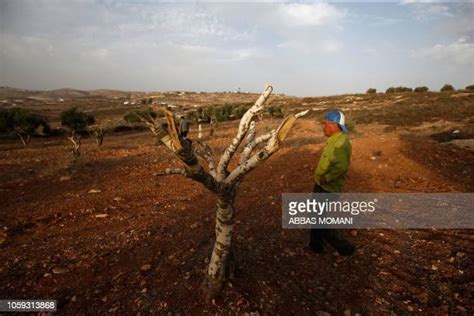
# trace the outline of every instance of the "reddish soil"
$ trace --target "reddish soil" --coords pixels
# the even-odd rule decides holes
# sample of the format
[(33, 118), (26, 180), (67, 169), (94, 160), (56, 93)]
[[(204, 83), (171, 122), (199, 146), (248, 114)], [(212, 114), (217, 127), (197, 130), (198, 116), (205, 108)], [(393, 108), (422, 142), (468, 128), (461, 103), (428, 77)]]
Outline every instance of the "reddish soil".
[[(398, 314), (473, 314), (473, 276), (474, 236), (470, 230), (362, 230), (346, 232), (358, 247), (357, 254), (347, 260), (330, 251), (322, 256), (307, 252), (308, 230), (285, 230), (281, 228), (281, 192), (309, 192), (312, 187), (312, 172), (324, 143), (319, 125), (312, 119), (300, 120), (281, 150), (249, 175), (242, 184), (236, 200), (237, 219), (234, 242), (238, 270), (217, 299), (207, 305), (198, 292), (212, 245), (214, 234), (214, 196), (197, 183), (179, 176), (157, 177), (152, 173), (180, 164), (161, 147), (155, 147), (150, 133), (125, 134), (106, 137), (103, 148), (97, 150), (92, 139), (85, 139), (81, 157), (75, 165), (70, 163), (65, 141), (57, 139), (44, 142), (34, 139), (31, 148), (22, 149), (17, 143), (0, 144), (0, 196), (2, 203), (0, 214), (0, 262), (0, 298), (57, 298), (60, 315), (115, 314), (119, 315), (198, 314), (225, 314), (240, 313), (308, 315), (326, 312), (335, 315), (359, 313), (363, 315)], [(474, 192), (474, 154), (463, 149), (440, 144), (426, 137), (384, 133), (381, 127), (371, 125), (360, 129), (352, 136), (353, 160), (346, 184), (346, 192)], [(219, 154), (232, 134), (236, 123), (222, 124), (211, 143)], [(96, 193), (87, 193), (92, 189), (101, 191)]]

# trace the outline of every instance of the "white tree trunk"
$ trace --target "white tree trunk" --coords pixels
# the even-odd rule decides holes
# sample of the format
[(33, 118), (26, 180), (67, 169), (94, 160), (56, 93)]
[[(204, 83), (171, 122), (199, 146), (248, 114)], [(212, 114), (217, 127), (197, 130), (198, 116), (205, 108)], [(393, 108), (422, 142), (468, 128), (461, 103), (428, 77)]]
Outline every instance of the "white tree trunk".
[(234, 222), (234, 209), (232, 203), (234, 202), (219, 197), (217, 202), (216, 221), (215, 231), (216, 235), (216, 239), (210, 260), (207, 271), (206, 294), (209, 298), (215, 296), (222, 288), (226, 279), (226, 270), (231, 248), (232, 234)]
[(199, 124), (198, 127), (198, 139), (202, 139), (202, 124)]

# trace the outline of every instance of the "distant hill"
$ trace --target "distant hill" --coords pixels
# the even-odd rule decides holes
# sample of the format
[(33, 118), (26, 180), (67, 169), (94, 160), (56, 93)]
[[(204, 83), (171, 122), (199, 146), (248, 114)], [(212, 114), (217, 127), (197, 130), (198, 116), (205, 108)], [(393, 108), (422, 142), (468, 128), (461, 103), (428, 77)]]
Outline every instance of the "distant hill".
[(80, 90), (68, 88), (62, 88), (64, 89), (59, 89), (46, 91), (42, 92), (35, 96), (35, 97), (48, 98), (76, 98), (89, 97), (90, 93), (87, 91)]
[(19, 89), (10, 87), (6, 87), (0, 86), (0, 97), (3, 98), (25, 98), (30, 97), (38, 93), (40, 93), (40, 91), (21, 89)]
[(135, 91), (125, 91), (105, 89), (87, 90), (82, 90), (69, 88), (65, 88), (52, 90), (48, 90), (42, 91), (21, 89), (9, 87), (0, 87), (0, 98), (28, 98), (51, 99), (55, 99), (59, 98), (68, 99), (75, 98), (73, 99), (85, 98), (89, 98), (100, 97), (104, 98), (123, 97), (127, 97), (131, 94), (145, 94), (145, 92)]

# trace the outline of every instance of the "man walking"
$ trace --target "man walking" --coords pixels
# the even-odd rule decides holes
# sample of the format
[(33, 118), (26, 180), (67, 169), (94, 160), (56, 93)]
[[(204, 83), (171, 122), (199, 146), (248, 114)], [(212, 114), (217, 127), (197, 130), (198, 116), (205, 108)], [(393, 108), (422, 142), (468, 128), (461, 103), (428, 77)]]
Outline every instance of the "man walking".
[[(325, 116), (322, 128), (325, 135), (328, 139), (314, 173), (315, 184), (313, 190), (314, 193), (338, 193), (342, 192), (347, 172), (349, 168), (351, 156), (351, 145), (347, 135), (348, 130), (345, 125), (345, 118), (343, 113), (339, 111), (332, 111)], [(316, 253), (324, 253), (324, 241), (326, 241), (338, 251), (340, 255), (349, 256), (355, 252), (355, 247), (347, 240), (343, 238), (341, 232), (335, 229), (311, 229), (310, 242), (309, 247)]]

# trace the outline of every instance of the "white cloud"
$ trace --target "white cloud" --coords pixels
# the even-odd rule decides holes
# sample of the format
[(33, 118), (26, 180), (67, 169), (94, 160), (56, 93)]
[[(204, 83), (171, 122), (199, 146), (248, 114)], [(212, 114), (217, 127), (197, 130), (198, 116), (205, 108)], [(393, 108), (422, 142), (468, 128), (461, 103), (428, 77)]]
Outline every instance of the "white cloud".
[(285, 20), (289, 25), (296, 26), (321, 26), (337, 24), (344, 18), (345, 14), (344, 12), (339, 10), (334, 6), (327, 3), (303, 4), (291, 3), (289, 4), (282, 4), (279, 9)]
[(420, 49), (413, 52), (414, 57), (428, 57), (433, 59), (437, 61), (443, 61), (447, 63), (454, 63), (463, 65), (468, 64), (474, 64), (474, 43), (467, 42), (467, 38), (463, 37), (452, 43), (445, 45), (441, 44), (437, 44), (429, 48)]
[(342, 43), (336, 40), (331, 39), (329, 40), (325, 40), (322, 44), (322, 48), (324, 52), (329, 53), (334, 53), (339, 52), (342, 48)]
[(444, 17), (452, 17), (453, 15), (449, 7), (445, 4), (426, 0), (402, 0), (400, 4), (408, 6), (412, 9), (412, 11), (414, 18), (420, 21), (430, 20), (435, 18)]

